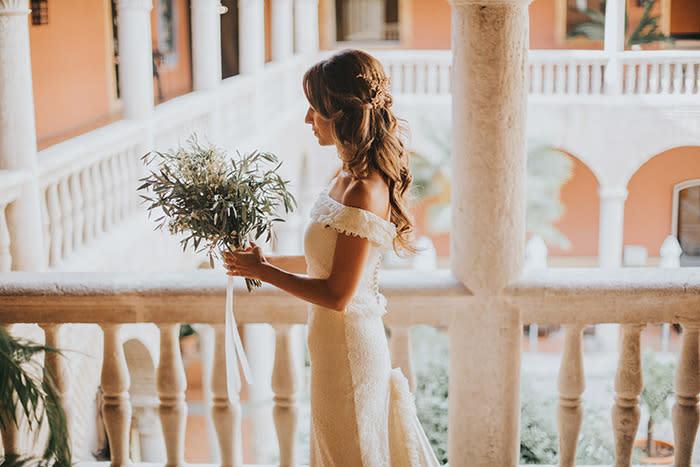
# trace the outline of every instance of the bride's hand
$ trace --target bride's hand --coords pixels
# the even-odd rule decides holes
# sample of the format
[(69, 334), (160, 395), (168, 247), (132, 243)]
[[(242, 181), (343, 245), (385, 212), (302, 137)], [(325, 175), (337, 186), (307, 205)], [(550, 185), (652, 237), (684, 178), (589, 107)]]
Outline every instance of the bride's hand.
[(264, 270), (270, 265), (263, 255), (261, 249), (255, 243), (251, 242), (251, 246), (245, 250), (237, 250), (232, 253), (228, 252), (222, 252), (225, 266), (228, 275), (245, 277), (251, 279), (263, 279)]

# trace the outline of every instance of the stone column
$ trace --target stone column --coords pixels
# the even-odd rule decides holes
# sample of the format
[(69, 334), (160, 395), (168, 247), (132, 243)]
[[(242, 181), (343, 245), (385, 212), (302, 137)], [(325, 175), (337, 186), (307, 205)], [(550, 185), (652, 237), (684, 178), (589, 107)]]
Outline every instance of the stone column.
[(319, 43), (318, 32), (319, 28), (318, 11), (318, 0), (294, 0), (294, 4), (295, 12), (294, 16), (295, 22), (294, 32), (297, 52), (304, 54), (311, 54), (318, 51)]
[(215, 89), (222, 79), (221, 62), (221, 23), (219, 9), (221, 3), (217, 0), (191, 0), (191, 9), (192, 49), (192, 64), (193, 86), (194, 91)]
[(253, 74), (261, 71), (264, 66), (265, 60), (264, 9), (264, 0), (239, 0), (239, 49), (240, 54), (239, 63), (240, 74)]
[[(627, 189), (618, 187), (599, 187), (600, 207), (599, 234), (599, 268), (619, 268), (622, 264), (623, 232), (624, 218), (624, 205), (627, 194)], [(596, 326), (596, 335), (601, 351), (617, 352), (618, 348), (620, 328), (618, 324), (602, 324)]]
[(528, 45), (528, 0), (450, 0), (452, 5), (453, 99), (453, 163), (451, 252), (453, 273), (474, 295), (464, 309), (454, 313), (450, 326), (450, 354), (461, 358), (450, 358), (449, 459), (452, 466), (517, 466), (519, 461), (520, 375), (522, 326), (519, 310), (503, 294), (503, 289), (520, 275), (524, 258), (525, 216), (526, 108), (527, 94), (525, 73)]
[(153, 84), (153, 68), (151, 22), (150, 12), (153, 6), (153, 0), (117, 0), (119, 63), (119, 82), (121, 98), (123, 103), (123, 119), (148, 119), (152, 113), (154, 105)]
[(39, 271), (45, 268), (44, 247), (37, 180), (37, 151), (28, 24), (29, 4), (28, 0), (0, 0), (0, 55), (1, 59), (0, 72), (0, 169), (26, 171), (30, 177), (25, 185), (19, 198), (7, 207), (7, 222), (11, 241), (10, 246), (13, 270)]
[(604, 33), (604, 49), (609, 60), (604, 78), (605, 82), (606, 92), (610, 94), (620, 94), (622, 86), (622, 70), (619, 61), (620, 52), (624, 51), (625, 37), (625, 24), (626, 0), (611, 0), (606, 3)]
[(271, 12), (272, 14), (271, 22), (272, 28), (272, 59), (275, 61), (283, 61), (292, 56), (294, 43), (293, 4), (293, 0), (272, 0)]

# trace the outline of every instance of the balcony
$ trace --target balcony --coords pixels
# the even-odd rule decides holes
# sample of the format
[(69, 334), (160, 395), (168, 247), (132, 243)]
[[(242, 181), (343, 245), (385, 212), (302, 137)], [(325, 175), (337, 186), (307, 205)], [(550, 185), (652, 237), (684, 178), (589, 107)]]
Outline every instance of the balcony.
[[(308, 65), (326, 53), (296, 54), (159, 105), (146, 118), (128, 118), (39, 151), (37, 175), (25, 170), (2, 170), (0, 178), (0, 253), (2, 325), (38, 323), (47, 342), (60, 345), (65, 335), (80, 336), (78, 324), (98, 325), (104, 337), (92, 335), (90, 345), (103, 346), (100, 377), (104, 398), (103, 416), (109, 439), (113, 466), (128, 462), (131, 417), (136, 402), (130, 396), (130, 373), (123, 345), (125, 329), (131, 324), (146, 324), (160, 340), (150, 350), (156, 361), (157, 396), (149, 408), (159, 411), (169, 465), (183, 464), (186, 384), (177, 335), (179, 323), (198, 323), (207, 329), (214, 347), (223, 343), (224, 278), (220, 271), (156, 273), (112, 272), (66, 273), (116, 256), (103, 246), (126, 241), (121, 231), (144, 217), (135, 189), (144, 170), (139, 158), (150, 149), (168, 149), (195, 131), (229, 150), (252, 148), (261, 141), (286, 152), (286, 168), (304, 182), (299, 184), (300, 213), (284, 226), (285, 243), (271, 246), (277, 251), (298, 251), (301, 223), (322, 169), (309, 168), (314, 143), (299, 136), (305, 105), (299, 82)], [(520, 338), (522, 324), (562, 325), (565, 335), (559, 375), (558, 425), (561, 465), (573, 465), (581, 419), (584, 384), (582, 333), (587, 325), (613, 323), (621, 325), (622, 337), (616, 379), (612, 425), (615, 433), (617, 465), (629, 465), (634, 436), (639, 422), (638, 398), (641, 391), (640, 334), (648, 324), (681, 323), (684, 331), (675, 385), (674, 425), (677, 465), (689, 465), (697, 425), (700, 317), (700, 269), (688, 268), (681, 270), (653, 270), (545, 269), (528, 271), (504, 289), (499, 304), (517, 308), (519, 313), (484, 314), (484, 298), (472, 293), (446, 269), (429, 274), (406, 271), (383, 271), (380, 283), (390, 305), (384, 322), (391, 332), (392, 361), (413, 380), (409, 330), (415, 325), (435, 326), (463, 339), (495, 325), (504, 330), (499, 339), (511, 344)], [(664, 112), (677, 105), (687, 112), (696, 112), (700, 103), (700, 52), (691, 51), (626, 52), (531, 51), (526, 73), (530, 106), (609, 105), (648, 109), (646, 126), (658, 126)], [(235, 306), (240, 325), (269, 324), (275, 331), (274, 367), (270, 384), (275, 396), (274, 423), (277, 430), (280, 465), (294, 465), (301, 379), (293, 343), (294, 327), (306, 323), (306, 304), (269, 286), (248, 294), (238, 283)], [(426, 105), (449, 105), (454, 79), (450, 51), (377, 51), (391, 78), (397, 108), (413, 113)], [(229, 398), (222, 352), (213, 353), (210, 406), (222, 465), (242, 465), (240, 400)], [(37, 248), (50, 273), (14, 272), (22, 249), (32, 248), (21, 234), (17, 204), (27, 184), (37, 183), (43, 247)], [(474, 347), (475, 355), (485, 356), (484, 371), (505, 386), (518, 384), (520, 353), (488, 353)], [(484, 401), (455, 396), (450, 418), (464, 418), (477, 427), (470, 409)], [(463, 379), (459, 359), (452, 358), (453, 383), (483, 395), (479, 385)], [(72, 402), (85, 396), (80, 385), (59, 376), (59, 387)], [(49, 361), (57, 375), (66, 375), (79, 358)], [(74, 424), (85, 420), (77, 407), (67, 407)], [(668, 124), (684, 139), (683, 121)], [(464, 350), (463, 342), (452, 346), (453, 357)], [(486, 404), (509, 405), (490, 396)], [(458, 440), (464, 433), (458, 431), (451, 434)]]

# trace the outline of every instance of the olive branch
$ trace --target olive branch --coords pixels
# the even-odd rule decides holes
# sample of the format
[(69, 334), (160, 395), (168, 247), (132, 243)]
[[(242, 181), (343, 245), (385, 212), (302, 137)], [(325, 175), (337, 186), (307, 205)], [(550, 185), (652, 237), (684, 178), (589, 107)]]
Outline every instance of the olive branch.
[[(271, 239), (273, 223), (285, 221), (278, 214), (282, 207), (287, 214), (296, 208), (296, 200), (288, 190), (289, 181), (282, 178), (278, 173), (281, 163), (274, 154), (255, 150), (244, 154), (237, 152), (235, 157), (230, 157), (221, 149), (211, 144), (203, 145), (198, 142), (196, 135), (191, 135), (186, 144), (170, 152), (149, 152), (141, 158), (150, 169), (150, 174), (142, 179), (138, 190), (144, 190), (148, 193), (142, 196), (150, 217), (154, 211), (163, 211), (156, 220), (156, 230), (167, 230), (173, 234), (185, 234), (180, 242), (184, 251), (191, 247), (197, 252), (207, 251), (213, 268), (214, 256), (220, 257), (220, 252), (249, 248), (250, 241), (264, 237), (266, 242)], [(259, 280), (245, 279), (248, 290), (261, 285)]]

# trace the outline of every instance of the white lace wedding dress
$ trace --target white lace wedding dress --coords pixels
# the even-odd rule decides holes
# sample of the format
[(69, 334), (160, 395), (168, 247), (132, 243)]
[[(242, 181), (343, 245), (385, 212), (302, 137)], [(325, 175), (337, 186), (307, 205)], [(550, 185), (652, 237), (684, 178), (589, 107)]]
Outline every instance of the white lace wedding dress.
[(373, 244), (357, 291), (345, 311), (340, 312), (313, 305), (310, 310), (308, 336), (311, 365), (311, 439), (310, 467), (412, 467), (439, 466), (416, 415), (414, 401), (405, 378), (399, 369), (392, 370), (382, 317), (385, 312), (385, 299), (378, 291), (377, 274), (382, 253), (390, 249), (397, 230), (393, 224), (368, 211), (344, 205), (329, 197), (329, 188), (321, 193), (311, 212), (311, 221), (305, 233), (305, 253), (309, 276), (319, 278), (329, 277), (338, 233), (365, 237)]

